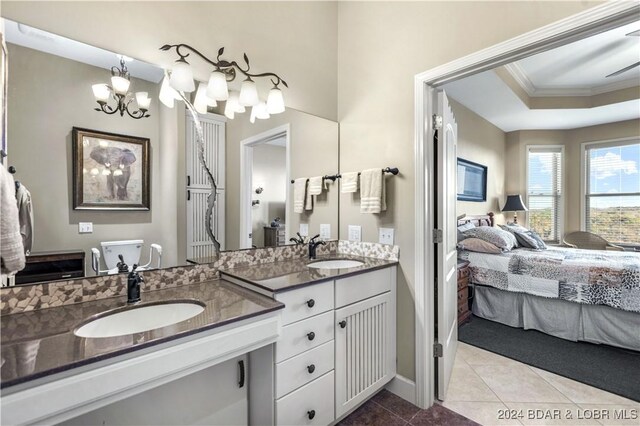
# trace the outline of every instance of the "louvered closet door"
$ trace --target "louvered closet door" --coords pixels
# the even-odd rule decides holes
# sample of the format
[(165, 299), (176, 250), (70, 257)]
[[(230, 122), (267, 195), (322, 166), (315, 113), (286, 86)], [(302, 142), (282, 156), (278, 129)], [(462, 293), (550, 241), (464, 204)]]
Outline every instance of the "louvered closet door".
[(368, 398), (379, 389), (395, 375), (395, 314), (391, 293), (388, 292), (336, 310), (336, 330), (335, 334), (336, 356), (335, 366), (336, 394), (336, 418), (338, 418)]
[[(198, 157), (197, 133), (191, 116), (187, 111), (186, 122), (186, 190), (187, 206), (186, 210), (187, 238), (187, 257), (191, 259), (209, 257), (214, 254), (214, 247), (206, 231), (205, 220), (207, 205), (207, 198), (211, 190), (211, 185), (207, 175), (200, 163)], [(212, 220), (214, 234), (221, 245), (222, 250), (225, 246), (225, 125), (225, 118), (211, 114), (199, 116), (203, 131), (205, 143), (205, 159), (216, 181), (218, 187), (216, 204), (214, 208)]]

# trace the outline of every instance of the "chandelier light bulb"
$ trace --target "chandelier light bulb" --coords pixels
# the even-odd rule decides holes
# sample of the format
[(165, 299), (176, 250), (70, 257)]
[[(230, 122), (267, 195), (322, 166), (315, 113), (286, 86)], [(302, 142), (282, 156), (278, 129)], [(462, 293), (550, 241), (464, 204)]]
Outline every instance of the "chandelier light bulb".
[(136, 92), (136, 95), (135, 93), (137, 103), (140, 110), (148, 110), (151, 102), (151, 100), (148, 96), (148, 92)]
[(243, 106), (255, 106), (260, 102), (257, 89), (256, 84), (249, 76), (242, 84), (239, 97), (239, 104)]
[(228, 84), (227, 83), (226, 76), (223, 72), (219, 71), (213, 71), (210, 76), (208, 83), (207, 89), (207, 93), (206, 93), (208, 97), (217, 101), (226, 101), (229, 96)]
[(269, 114), (277, 114), (281, 113), (285, 111), (285, 107), (284, 102), (282, 91), (277, 87), (273, 87), (270, 91), (268, 96), (267, 103), (267, 110)]
[(110, 95), (110, 91), (107, 85), (105, 84), (93, 84), (92, 87), (93, 93), (96, 100), (97, 101), (105, 102), (108, 101)]
[(193, 77), (193, 72), (191, 67), (188, 62), (181, 60), (177, 60), (172, 69), (170, 80), (170, 84), (173, 89), (184, 92), (189, 93), (195, 91), (195, 85)]
[(111, 79), (112, 87), (115, 93), (121, 95), (126, 95), (128, 91), (130, 85), (130, 81), (126, 78), (118, 76), (112, 76)]
[(211, 99), (207, 96), (207, 84), (200, 82), (198, 86), (194, 102), (194, 106), (197, 112), (201, 114), (206, 114), (209, 106), (215, 107), (217, 104), (215, 100)]

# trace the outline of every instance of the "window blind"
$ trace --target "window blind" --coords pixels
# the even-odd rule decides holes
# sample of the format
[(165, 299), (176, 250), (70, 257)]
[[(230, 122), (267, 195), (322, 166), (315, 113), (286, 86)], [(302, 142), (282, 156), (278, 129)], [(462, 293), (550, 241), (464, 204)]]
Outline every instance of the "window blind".
[(562, 162), (562, 148), (548, 147), (529, 147), (527, 159), (528, 165), (527, 188), (527, 200), (529, 227), (539, 234), (544, 241), (552, 243), (558, 243), (561, 237), (562, 221), (562, 181), (563, 177)]
[(585, 230), (597, 234), (611, 242), (625, 244), (640, 244), (640, 140), (623, 142), (596, 144), (587, 144), (585, 151), (586, 176), (585, 213)]

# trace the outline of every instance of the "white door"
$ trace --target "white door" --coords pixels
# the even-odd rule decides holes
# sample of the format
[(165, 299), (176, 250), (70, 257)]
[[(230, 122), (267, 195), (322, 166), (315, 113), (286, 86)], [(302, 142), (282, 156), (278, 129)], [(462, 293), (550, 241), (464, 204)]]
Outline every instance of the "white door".
[(436, 232), (441, 233), (436, 244), (436, 254), (437, 322), (436, 329), (437, 343), (441, 349), (441, 354), (437, 354), (437, 391), (439, 400), (444, 400), (447, 391), (455, 357), (457, 346), (457, 255), (456, 247), (457, 243), (456, 210), (457, 187), (456, 183), (457, 171), (457, 125), (446, 95), (444, 91), (438, 91), (437, 96), (436, 138), (434, 142), (435, 148), (435, 187), (434, 195), (436, 208), (435, 223)]

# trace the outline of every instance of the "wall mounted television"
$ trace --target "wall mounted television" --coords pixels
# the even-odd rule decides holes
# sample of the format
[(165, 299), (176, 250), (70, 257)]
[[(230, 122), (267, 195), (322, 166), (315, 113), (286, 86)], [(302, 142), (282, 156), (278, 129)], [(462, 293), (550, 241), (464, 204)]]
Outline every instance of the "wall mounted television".
[(457, 200), (462, 201), (482, 202), (486, 201), (487, 187), (487, 166), (483, 165), (459, 158), (457, 160)]

